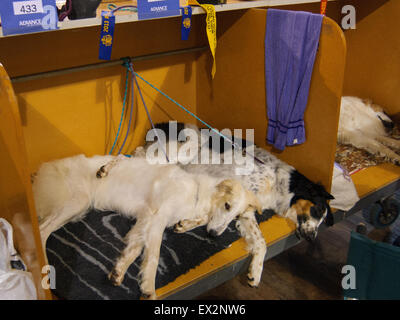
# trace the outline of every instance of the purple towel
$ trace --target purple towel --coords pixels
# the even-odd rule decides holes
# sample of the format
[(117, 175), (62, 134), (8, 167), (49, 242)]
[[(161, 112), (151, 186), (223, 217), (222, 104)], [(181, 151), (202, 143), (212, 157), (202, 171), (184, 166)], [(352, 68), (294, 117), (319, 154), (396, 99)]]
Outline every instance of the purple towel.
[(267, 142), (274, 145), (277, 149), (282, 150), (287, 146), (305, 143), (305, 131), (303, 117), (307, 103), (312, 72), (315, 58), (318, 47), (323, 16), (306, 12), (268, 9), (267, 13), (265, 47), (265, 67), (268, 125)]

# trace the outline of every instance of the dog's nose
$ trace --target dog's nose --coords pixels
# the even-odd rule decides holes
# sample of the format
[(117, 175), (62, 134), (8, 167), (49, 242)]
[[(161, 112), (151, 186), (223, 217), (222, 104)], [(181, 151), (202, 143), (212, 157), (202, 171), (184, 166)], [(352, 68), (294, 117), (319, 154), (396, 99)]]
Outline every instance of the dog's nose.
[(218, 235), (217, 231), (213, 229), (210, 229), (209, 231), (209, 235), (212, 237), (217, 237)]
[(307, 241), (312, 242), (316, 239), (317, 233), (316, 231), (314, 231), (306, 233), (306, 236), (305, 237)]

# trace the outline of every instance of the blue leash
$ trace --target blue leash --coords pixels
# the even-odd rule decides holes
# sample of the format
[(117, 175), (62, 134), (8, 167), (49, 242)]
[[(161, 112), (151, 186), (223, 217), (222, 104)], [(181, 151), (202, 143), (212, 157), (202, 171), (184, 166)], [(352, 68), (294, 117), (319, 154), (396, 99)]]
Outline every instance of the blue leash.
[(158, 129), (157, 131), (151, 117), (145, 102), (139, 85), (137, 81), (136, 75), (138, 75), (133, 69), (133, 67), (131, 63), (131, 67), (132, 77), (133, 77), (137, 87), (144, 107), (147, 114), (149, 120), (157, 138), (157, 141), (167, 160), (168, 163), (169, 161), (169, 159), (166, 152), (161, 144), (161, 140), (158, 134)]
[(113, 13), (120, 10), (121, 11), (125, 11), (136, 12), (138, 11), (136, 6), (131, 5), (127, 5), (118, 7), (114, 4), (110, 3), (109, 5), (108, 3), (107, 9), (112, 11), (112, 13)]
[(133, 66), (130, 59), (124, 59), (123, 67), (124, 65), (127, 69), (125, 91), (123, 103), (123, 107), (117, 135), (115, 139), (112, 147), (109, 154), (112, 154), (112, 152), (118, 139), (123, 120), (123, 116), (125, 111), (128, 84), (129, 76), (129, 71), (132, 75), (132, 103), (130, 113), (130, 117), (126, 134), (123, 143), (118, 152), (118, 155), (124, 146), (129, 132), (132, 118), (132, 114), (134, 105), (134, 85), (133, 81), (135, 81), (139, 93), (148, 118), (155, 133), (161, 148), (168, 162), (170, 162), (166, 152), (162, 146), (160, 138), (150, 115), (149, 111), (145, 102), (139, 85), (136, 77), (138, 77), (147, 84), (159, 93), (172, 102), (206, 126), (211, 130), (232, 144), (234, 148), (243, 151), (251, 156), (260, 163), (264, 164), (264, 162), (255, 156), (239, 146), (239, 145), (226, 136), (221, 133), (183, 106), (146, 80), (133, 70)]
[[(118, 152), (118, 154), (120, 154), (126, 142), (130, 130), (133, 112), (134, 106), (134, 85), (133, 78), (131, 81), (131, 104), (130, 115), (127, 130), (124, 140)], [(128, 71), (132, 73), (132, 64), (130, 63), (127, 70)], [(134, 77), (133, 73), (132, 75), (132, 78)]]
[(122, 125), (125, 111), (128, 90), (129, 74), (130, 72), (132, 76), (131, 85), (131, 107), (129, 120), (126, 134), (123, 143), (119, 149), (117, 154), (120, 154), (126, 142), (127, 138), (129, 134), (131, 124), (134, 105), (134, 84), (136, 83), (142, 102), (149, 120), (155, 133), (161, 148), (166, 158), (167, 162), (170, 162), (166, 152), (161, 144), (161, 140), (156, 129), (151, 117), (149, 111), (145, 102), (140, 88), (136, 78), (136, 72), (134, 72), (132, 63), (129, 58), (125, 58), (123, 64), (124, 67), (126, 67), (126, 73), (125, 90), (123, 102), (123, 106), (121, 114), (121, 118), (119, 124), (117, 134), (115, 138), (111, 149), (108, 155), (111, 155), (113, 151), (118, 140)]
[(177, 105), (192, 116), (205, 125), (210, 129), (231, 143), (235, 148), (239, 148), (239, 146), (230, 139), (218, 131), (202, 120), (182, 105), (157, 88), (135, 72), (134, 72), (136, 76), (140, 78), (143, 81), (154, 89), (165, 97), (172, 102)]
[[(181, 108), (186, 112), (195, 118), (210, 129), (211, 130), (232, 144), (235, 148), (245, 152), (245, 153), (250, 155), (251, 156), (260, 163), (265, 164), (263, 161), (239, 146), (239, 145), (215, 129), (207, 123), (201, 119), (182, 105), (173, 99), (156, 87), (135, 72), (134, 73), (133, 71), (134, 75), (138, 77), (147, 84), (159, 93), (172, 102)], [(135, 78), (136, 84), (137, 82), (136, 77), (135, 76)], [(148, 112), (149, 120), (150, 116)], [(152, 123), (153, 127), (154, 129), (154, 125)], [(137, 84), (138, 88), (139, 88), (138, 84)], [(147, 107), (146, 110), (148, 113), (147, 109)], [(140, 93), (140, 88), (139, 91)]]
[(117, 134), (114, 140), (111, 150), (109, 151), (109, 155), (111, 155), (114, 149), (118, 139), (122, 125), (124, 115), (125, 111), (127, 95), (128, 90), (129, 74), (129, 66), (128, 66), (125, 61), (123, 65), (127, 68), (126, 72), (125, 89), (124, 97), (123, 102), (123, 106), (121, 114), (121, 116), (118, 129), (117, 132)]

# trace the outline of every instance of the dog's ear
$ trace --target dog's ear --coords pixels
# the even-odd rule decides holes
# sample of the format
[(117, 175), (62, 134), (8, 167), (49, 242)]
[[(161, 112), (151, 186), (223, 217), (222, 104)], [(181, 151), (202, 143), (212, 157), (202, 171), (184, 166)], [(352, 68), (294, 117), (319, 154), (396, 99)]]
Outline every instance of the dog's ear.
[(332, 195), (326, 191), (324, 190), (323, 194), (321, 195), (327, 200), (331, 200), (335, 199), (333, 195)]
[(329, 193), (328, 193), (323, 185), (319, 183), (318, 183), (314, 185), (314, 189), (313, 196), (315, 198), (321, 197), (325, 199), (326, 200), (331, 200), (335, 198)]
[(258, 199), (254, 194), (254, 193), (248, 190), (246, 190), (246, 194), (247, 200), (249, 204), (248, 206), (254, 210), (259, 214), (261, 215), (262, 213), (262, 207)]
[(219, 192), (231, 195), (232, 194), (233, 194), (234, 183), (232, 180), (228, 179), (224, 180), (217, 185), (217, 187), (216, 187)]

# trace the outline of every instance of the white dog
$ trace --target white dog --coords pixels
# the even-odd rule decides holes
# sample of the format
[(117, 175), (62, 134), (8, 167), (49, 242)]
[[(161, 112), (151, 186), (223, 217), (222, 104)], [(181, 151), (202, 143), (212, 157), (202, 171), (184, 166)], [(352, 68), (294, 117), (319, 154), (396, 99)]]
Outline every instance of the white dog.
[(232, 220), (240, 215), (240, 231), (246, 234), (246, 230), (251, 230), (246, 238), (250, 249), (254, 254), (249, 271), (249, 285), (257, 285), (260, 281), (263, 260), (266, 252), (266, 245), (254, 216), (254, 211), (260, 211), (258, 201), (252, 193), (244, 189), (238, 181), (233, 179), (220, 179), (200, 174), (189, 174), (175, 165), (151, 165), (143, 158), (129, 159), (122, 161), (114, 168), (107, 179), (100, 179), (97, 169), (116, 158), (111, 156), (95, 156), (90, 158), (81, 155), (42, 164), (34, 179), (33, 188), (36, 207), (40, 220), (40, 230), (44, 247), (49, 234), (69, 221), (79, 219), (91, 208), (102, 210), (112, 210), (128, 216), (136, 218), (136, 223), (126, 236), (127, 245), (108, 277), (118, 286), (123, 281), (124, 275), (130, 264), (145, 250), (141, 270), (142, 280), (140, 286), (143, 295), (155, 298), (155, 280), (163, 232), (167, 227), (176, 225), (176, 232), (184, 232), (198, 226), (207, 224), (207, 231), (212, 235), (217, 236), (221, 234)]
[(400, 141), (392, 138), (388, 136), (388, 132), (395, 126), (392, 121), (381, 107), (368, 100), (363, 100), (356, 97), (344, 96), (341, 101), (340, 118), (338, 132), (338, 143), (349, 144), (357, 148), (365, 150), (372, 154), (384, 156), (388, 160), (396, 164), (400, 164), (400, 156), (390, 149), (400, 150)]

